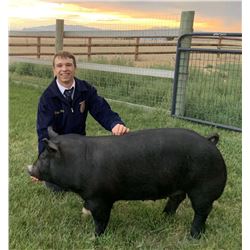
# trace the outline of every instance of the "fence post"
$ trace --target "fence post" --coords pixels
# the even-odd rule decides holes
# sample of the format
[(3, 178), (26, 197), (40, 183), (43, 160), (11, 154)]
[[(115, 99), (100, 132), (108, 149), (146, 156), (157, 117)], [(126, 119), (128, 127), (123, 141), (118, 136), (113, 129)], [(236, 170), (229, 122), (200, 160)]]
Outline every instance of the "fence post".
[(41, 50), (41, 37), (37, 37), (37, 58), (40, 58)]
[[(218, 47), (217, 45), (218, 52), (221, 48), (221, 46), (223, 37), (220, 35), (219, 34)], [(220, 53), (217, 53), (217, 58), (221, 57), (220, 56)]]
[(90, 36), (88, 39), (88, 61), (92, 60), (91, 59), (91, 49), (92, 39)]
[[(181, 52), (180, 56), (179, 67), (177, 87), (176, 101), (175, 106), (175, 115), (179, 116), (183, 116), (185, 112), (185, 103), (186, 85), (188, 78), (189, 53), (190, 52)], [(183, 11), (181, 14), (181, 20), (180, 24), (179, 37), (184, 34), (191, 33), (193, 32), (193, 28), (194, 16), (195, 12), (193, 11)], [(181, 43), (181, 47), (190, 48), (191, 46), (191, 42), (192, 38), (191, 37), (187, 37), (183, 39)]]
[(63, 50), (63, 44), (64, 28), (64, 20), (62, 19), (56, 19), (56, 34), (55, 51), (56, 53)]
[(136, 39), (135, 52), (135, 61), (139, 60), (138, 59), (139, 53), (139, 49), (140, 37), (137, 37)]

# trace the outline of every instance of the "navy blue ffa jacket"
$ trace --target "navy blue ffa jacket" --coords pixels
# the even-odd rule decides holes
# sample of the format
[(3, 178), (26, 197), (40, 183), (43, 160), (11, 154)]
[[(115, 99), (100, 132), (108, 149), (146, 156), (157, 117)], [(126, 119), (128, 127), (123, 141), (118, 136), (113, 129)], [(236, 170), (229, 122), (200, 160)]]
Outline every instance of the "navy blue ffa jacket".
[(53, 130), (59, 134), (75, 133), (85, 135), (86, 133), (86, 119), (89, 112), (106, 130), (111, 131), (116, 124), (124, 124), (118, 114), (112, 111), (109, 105), (105, 100), (105, 99), (99, 96), (95, 88), (85, 81), (75, 78), (75, 89), (72, 104), (70, 104), (60, 91), (57, 85), (55, 78), (41, 96), (38, 107), (37, 119), (38, 149), (39, 153), (41, 153), (43, 149), (42, 139), (48, 138), (48, 127), (52, 126)]

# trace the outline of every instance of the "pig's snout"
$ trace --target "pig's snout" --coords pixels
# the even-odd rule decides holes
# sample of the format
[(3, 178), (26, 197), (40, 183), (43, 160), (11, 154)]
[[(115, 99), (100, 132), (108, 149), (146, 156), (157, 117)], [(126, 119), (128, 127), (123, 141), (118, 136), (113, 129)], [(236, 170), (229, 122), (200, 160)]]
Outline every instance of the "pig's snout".
[(33, 165), (28, 165), (27, 170), (30, 176), (34, 177), (38, 179), (38, 175), (37, 170)]
[(40, 175), (38, 170), (37, 167), (36, 167), (33, 165), (28, 165), (27, 168), (28, 173), (31, 177), (33, 182), (34, 181), (41, 181)]
[(33, 165), (28, 165), (27, 168), (29, 174), (32, 175), (32, 173)]

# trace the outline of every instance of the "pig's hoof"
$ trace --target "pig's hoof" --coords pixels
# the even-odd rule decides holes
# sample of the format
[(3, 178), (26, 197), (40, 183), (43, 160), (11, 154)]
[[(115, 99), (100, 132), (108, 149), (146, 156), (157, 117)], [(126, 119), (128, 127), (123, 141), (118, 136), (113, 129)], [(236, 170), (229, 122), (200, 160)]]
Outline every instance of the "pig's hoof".
[(84, 207), (83, 206), (82, 212), (84, 217), (87, 217), (92, 215), (90, 210), (88, 210)]
[(199, 240), (201, 237), (205, 232), (205, 228), (204, 226), (198, 229), (199, 230), (192, 228), (190, 234), (193, 239), (195, 239)]

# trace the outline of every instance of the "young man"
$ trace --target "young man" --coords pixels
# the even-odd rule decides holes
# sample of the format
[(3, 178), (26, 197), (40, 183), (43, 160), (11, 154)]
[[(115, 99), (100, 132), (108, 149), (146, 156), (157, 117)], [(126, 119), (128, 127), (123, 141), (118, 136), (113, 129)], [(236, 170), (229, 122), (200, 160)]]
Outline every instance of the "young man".
[[(51, 126), (56, 133), (61, 134), (75, 133), (85, 135), (86, 133), (86, 119), (89, 112), (106, 130), (111, 131), (115, 135), (123, 135), (129, 131), (117, 113), (113, 112), (105, 99), (98, 95), (96, 89), (86, 81), (75, 78), (76, 64), (76, 60), (73, 54), (63, 51), (54, 55), (53, 62), (53, 70), (55, 78), (41, 96), (38, 107), (37, 120), (38, 146), (39, 154), (43, 151), (44, 146), (42, 141), (44, 138), (48, 138), (48, 127)], [(61, 191), (56, 186), (46, 182), (46, 186), (55, 191)]]

